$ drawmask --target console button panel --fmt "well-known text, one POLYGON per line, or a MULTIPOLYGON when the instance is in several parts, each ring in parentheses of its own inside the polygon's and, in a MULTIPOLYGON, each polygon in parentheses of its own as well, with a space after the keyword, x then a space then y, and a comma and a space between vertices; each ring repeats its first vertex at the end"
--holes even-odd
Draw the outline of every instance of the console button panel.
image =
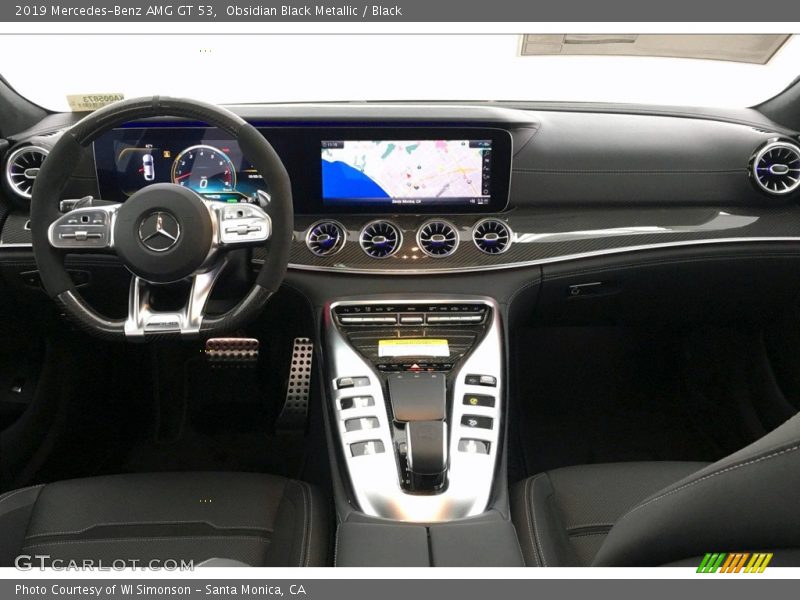
MULTIPOLYGON (((343 470, 350 478, 351 502, 363 513, 380 518, 414 522, 443 522, 484 513, 492 495, 502 423, 504 349, 499 307, 489 298, 464 296, 427 301, 411 296, 393 301, 370 298, 333 302, 326 308, 325 333, 327 378, 334 425, 341 445, 339 455, 344 461, 343 470), (426 415, 427 421, 446 428, 445 444, 446 470, 440 474, 443 485, 428 486, 427 479, 420 488, 408 482, 413 479, 409 462, 408 422, 398 418, 388 391, 389 378, 417 376, 437 376, 445 381, 446 401, 443 414, 426 415), (381 355, 382 340, 410 340, 397 345, 425 348, 424 339, 447 340, 446 355, 381 355)), ((440 403, 440 394, 424 394, 440 403)), ((441 344, 437 343, 430 349, 441 352, 441 344)))

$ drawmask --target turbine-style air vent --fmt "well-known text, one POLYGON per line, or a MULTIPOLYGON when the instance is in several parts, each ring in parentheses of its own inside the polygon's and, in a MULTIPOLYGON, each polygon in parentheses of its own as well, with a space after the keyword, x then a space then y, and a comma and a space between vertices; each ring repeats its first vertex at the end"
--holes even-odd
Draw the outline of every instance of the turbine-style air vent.
POLYGON ((345 242, 345 231, 343 226, 337 222, 333 221, 320 221, 311 226, 306 236, 306 244, 310 251, 314 254, 321 257, 329 256, 335 254, 341 250, 345 242))
POLYGON ((751 172, 755 182, 764 191, 773 195, 784 195, 792 193, 800 186, 800 148, 793 143, 782 141, 773 141, 768 143, 759 150, 754 157, 751 164, 751 172))
POLYGON ((365 253, 374 258, 387 258, 396 252, 399 248, 402 242, 402 236, 398 228, 390 222, 381 220, 368 223, 361 232, 360 237, 360 244, 365 253))
POLYGON ((40 169, 48 153, 46 149, 36 146, 26 146, 15 150, 8 157, 6 165, 6 178, 8 183, 17 195, 30 200, 33 185, 40 169))
POLYGON ((456 250, 459 240, 457 231, 449 222, 441 220, 432 220, 422 225, 417 234, 417 243, 420 249, 427 255, 433 257, 445 257, 450 255, 456 250))
POLYGON ((473 230, 473 241, 479 250, 487 254, 500 254, 506 251, 510 247, 511 241, 511 229, 503 222, 496 219, 486 219, 476 224, 473 230))

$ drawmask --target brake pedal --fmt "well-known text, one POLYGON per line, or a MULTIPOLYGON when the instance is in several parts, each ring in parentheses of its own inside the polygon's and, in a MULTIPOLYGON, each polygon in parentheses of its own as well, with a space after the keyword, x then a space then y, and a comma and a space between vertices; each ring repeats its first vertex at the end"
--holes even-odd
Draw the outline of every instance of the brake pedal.
POLYGON ((204 353, 207 361, 213 366, 217 367, 222 366, 254 366, 257 362, 259 355, 259 350, 260 344, 258 339, 250 338, 224 337, 226 338, 209 338, 206 342, 204 353))
POLYGON ((304 430, 308 413, 314 344, 309 338, 298 337, 294 339, 292 355, 287 382, 287 389, 285 403, 276 423, 276 430, 304 430))

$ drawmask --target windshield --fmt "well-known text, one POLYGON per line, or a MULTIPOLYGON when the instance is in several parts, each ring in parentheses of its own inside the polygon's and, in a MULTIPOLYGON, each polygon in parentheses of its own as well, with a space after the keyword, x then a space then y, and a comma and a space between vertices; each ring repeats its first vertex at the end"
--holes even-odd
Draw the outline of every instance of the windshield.
POLYGON ((59 111, 68 110, 67 95, 123 93, 125 97, 159 94, 188 97, 220 104, 344 101, 575 101, 733 107, 752 106, 782 91, 800 72, 800 40, 795 36, 733 35, 662 35, 631 42, 631 36, 417 35, 188 35, 59 35, 33 36, 24 46, 19 43, 26 36, 0 36, 0 55, 25 59, 4 61, 2 74, 19 93, 45 108, 59 111), (562 42, 538 39, 563 37, 562 42))

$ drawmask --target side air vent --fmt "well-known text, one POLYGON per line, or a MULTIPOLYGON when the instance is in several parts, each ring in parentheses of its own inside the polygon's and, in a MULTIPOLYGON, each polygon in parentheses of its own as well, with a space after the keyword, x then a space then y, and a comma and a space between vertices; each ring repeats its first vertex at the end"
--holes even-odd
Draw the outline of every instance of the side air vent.
POLYGON ((400 248, 402 241, 402 235, 397 227, 390 222, 381 220, 368 223, 361 232, 360 237, 360 244, 365 253, 374 258, 386 258, 392 255, 400 248))
POLYGON ((800 186, 800 148, 792 143, 783 141, 772 141, 763 146, 753 157, 751 165, 751 172, 754 180, 761 189, 772 195, 784 195, 792 193, 800 186))
POLYGON ((343 226, 337 222, 333 221, 319 221, 310 227, 306 236, 306 244, 309 250, 314 254, 321 257, 329 256, 335 254, 341 250, 345 242, 345 230, 343 226))
POLYGON ((459 240, 458 234, 454 226, 447 221, 439 220, 432 220, 423 224, 417 234, 417 243, 420 249, 427 255, 433 257, 445 257, 451 255, 456 250, 459 240))
POLYGON ((473 241, 479 250, 487 254, 500 254, 506 251, 510 247, 511 241, 511 229, 503 222, 496 219, 486 219, 477 223, 473 229, 473 241))
POLYGON ((8 183, 15 193, 24 198, 30 199, 33 185, 40 169, 48 153, 46 149, 36 146, 26 146, 15 150, 8 157, 6 165, 6 178, 8 183))

